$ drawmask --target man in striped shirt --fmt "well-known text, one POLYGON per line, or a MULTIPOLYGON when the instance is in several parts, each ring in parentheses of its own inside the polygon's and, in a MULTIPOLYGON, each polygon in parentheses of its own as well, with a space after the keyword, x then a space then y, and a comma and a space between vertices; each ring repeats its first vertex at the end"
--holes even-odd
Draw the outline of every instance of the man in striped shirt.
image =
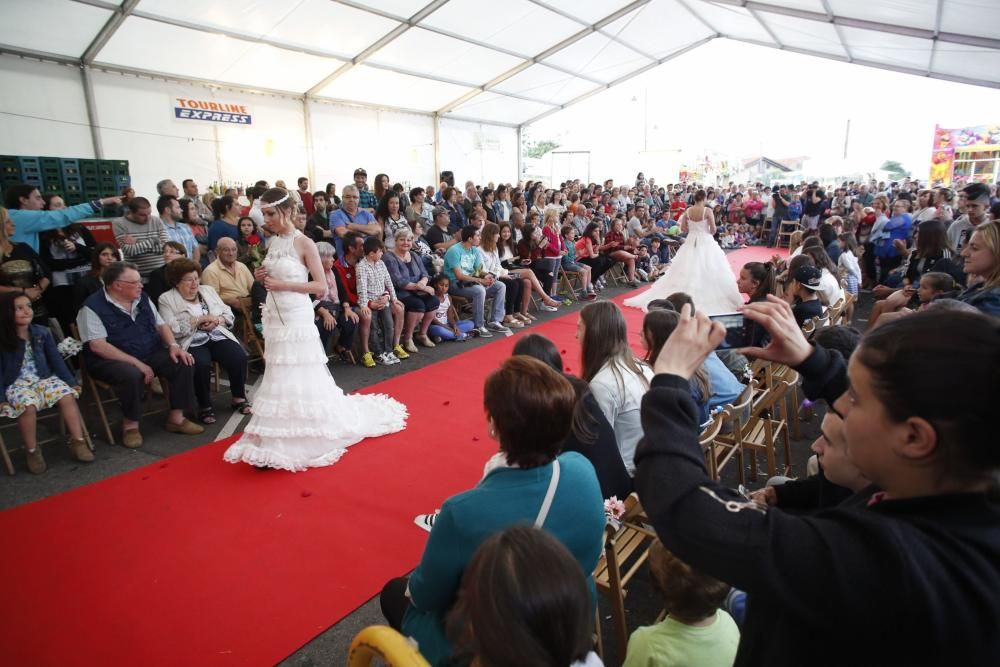
POLYGON ((151 206, 149 201, 142 197, 135 197, 128 201, 128 211, 125 216, 112 220, 112 227, 115 238, 123 253, 125 260, 135 264, 144 284, 148 281, 149 273, 164 265, 163 246, 169 239, 166 229, 160 219, 151 215, 151 206))

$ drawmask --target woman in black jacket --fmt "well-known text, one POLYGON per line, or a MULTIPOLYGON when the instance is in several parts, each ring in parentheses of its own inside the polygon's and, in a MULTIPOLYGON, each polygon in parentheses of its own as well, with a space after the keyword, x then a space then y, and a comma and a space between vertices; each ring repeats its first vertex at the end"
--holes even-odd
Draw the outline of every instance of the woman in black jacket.
POLYGON ((767 302, 746 305, 744 315, 768 329, 772 343, 745 352, 798 369, 808 398, 824 398, 843 418, 849 458, 872 483, 860 499, 802 518, 753 503, 708 478, 698 442, 697 410, 688 391, 688 379, 726 334, 724 328, 703 315, 691 319, 688 312, 656 361, 656 375, 641 407, 645 436, 638 448, 636 488, 663 544, 691 566, 748 592, 750 603, 736 665, 822 665, 873 664, 884 665, 1000 665, 1000 634, 995 631, 1000 612, 1000 510, 993 478, 1000 469, 1000 453, 994 433, 994 407, 1000 400, 1000 321, 983 315, 929 310, 890 322, 869 333, 850 361, 850 390, 842 356, 808 344, 795 322, 790 306, 772 297, 767 302))

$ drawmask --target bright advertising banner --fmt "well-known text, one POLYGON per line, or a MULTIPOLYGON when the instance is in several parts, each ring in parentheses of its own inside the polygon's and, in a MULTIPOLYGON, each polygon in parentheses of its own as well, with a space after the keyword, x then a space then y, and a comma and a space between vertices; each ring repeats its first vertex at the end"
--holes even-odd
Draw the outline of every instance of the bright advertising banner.
POLYGON ((244 125, 252 125, 252 116, 246 105, 223 103, 205 100, 186 98, 175 98, 174 111, 175 119, 208 121, 244 125))
POLYGON ((1000 151, 1000 125, 993 126, 977 126, 955 129, 942 128, 936 125, 933 147, 929 182, 931 186, 951 186, 953 178, 956 154, 980 151, 1000 151))

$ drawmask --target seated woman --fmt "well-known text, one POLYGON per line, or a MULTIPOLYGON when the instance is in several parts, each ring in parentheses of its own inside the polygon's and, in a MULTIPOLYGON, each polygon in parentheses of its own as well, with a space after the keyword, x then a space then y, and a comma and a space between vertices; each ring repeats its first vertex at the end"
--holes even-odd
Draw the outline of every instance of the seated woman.
POLYGON ((500 233, 499 225, 491 222, 484 225, 481 231, 481 241, 479 247, 482 260, 482 271, 493 275, 505 284, 505 313, 503 324, 512 328, 522 328, 525 324, 525 320, 517 316, 518 310, 526 311, 530 300, 530 281, 526 278, 522 279, 522 274, 526 276, 534 272, 521 269, 508 270, 501 260, 498 244, 500 233), (527 283, 528 289, 524 290, 527 283))
POLYGON ((43 298, 50 283, 50 274, 31 245, 13 240, 16 230, 16 225, 6 209, 0 208, 0 276, 0 292, 24 293, 31 301, 35 319, 40 324, 44 325, 49 315, 43 298))
POLYGON ((540 307, 543 310, 552 312, 558 310, 558 304, 549 296, 554 282, 558 258, 547 258, 544 253, 544 248, 549 243, 541 228, 529 223, 524 225, 522 233, 522 239, 516 244, 521 267, 532 271, 538 280, 546 297, 540 307))
POLYGON ((602 663, 591 647, 594 628, 586 579, 573 556, 561 543, 542 530, 526 526, 514 526, 486 540, 476 552, 463 576, 457 603, 449 617, 448 630, 456 654, 475 665, 495 667, 510 667, 528 665, 553 665, 573 667, 599 667, 602 663))
POLYGON ((187 254, 186 249, 182 243, 174 241, 166 241, 163 246, 164 265, 150 272, 147 283, 143 288, 153 303, 158 303, 160 296, 171 289, 167 276, 167 268, 174 260, 178 259, 187 258, 187 254))
POLYGON ((339 282, 338 275, 333 269, 336 252, 334 246, 323 240, 316 245, 324 271, 327 288, 323 294, 315 295, 316 320, 322 346, 326 351, 330 335, 339 327, 339 335, 336 346, 336 352, 343 360, 353 363, 352 348, 356 329, 360 315, 352 310, 350 302, 346 297, 347 292, 339 282))
POLYGON ((596 299, 596 292, 593 286, 590 266, 577 262, 576 239, 577 230, 571 225, 565 225, 559 230, 564 249, 564 253, 561 258, 562 269, 566 271, 580 274, 581 288, 586 299, 591 300, 596 299))
POLYGON ((971 237, 963 249, 961 255, 964 260, 964 270, 968 276, 969 287, 960 293, 956 299, 974 306, 986 314, 1000 317, 1000 222, 984 222, 977 226, 971 237))
MULTIPOLYGON (((429 277, 423 262, 417 253, 412 250, 414 235, 406 220, 396 229, 392 248, 382 256, 397 295, 405 310, 404 320, 401 337, 401 345, 406 352, 415 353, 419 351, 417 344, 429 348, 436 346, 429 338, 428 332, 439 304, 433 287, 429 285, 429 277)), ((393 201, 398 201, 394 195, 389 198, 393 201)))
POLYGON ((16 420, 24 443, 28 469, 32 474, 42 474, 47 468, 41 450, 37 447, 36 420, 37 412, 58 405, 70 435, 69 448, 74 458, 83 462, 92 462, 94 457, 83 435, 80 414, 76 399, 80 391, 79 383, 63 361, 50 331, 46 328, 32 323, 34 316, 31 299, 25 294, 7 292, 0 295, 0 416, 16 420))
POLYGON ((804 394, 812 400, 823 399, 844 418, 842 429, 850 459, 872 484, 852 503, 825 510, 821 516, 796 516, 752 503, 706 475, 698 443, 699 427, 687 384, 692 373, 725 337, 725 328, 701 315, 692 319, 687 311, 655 363, 656 376, 642 406, 645 436, 637 458, 636 486, 651 522, 664 545, 702 573, 743 587, 751 600, 735 663, 742 665, 789 665, 816 648, 816 633, 834 618, 847 642, 825 642, 823 664, 930 664, 946 654, 949 664, 997 664, 1000 653, 994 626, 980 619, 1000 617, 1000 529, 996 520, 1000 505, 993 491, 1000 466, 1000 448, 995 447, 995 407, 1000 399, 1000 321, 987 316, 930 309, 886 323, 867 333, 846 368, 842 357, 810 344, 799 330, 789 305, 771 297, 766 303, 747 304, 743 314, 766 328, 772 341, 767 348, 750 348, 748 354, 793 368, 802 376, 804 394))
POLYGON ((561 451, 575 451, 586 457, 594 467, 601 489, 602 495, 605 499, 615 496, 622 500, 632 492, 632 480, 627 471, 617 446, 614 431, 593 395, 588 384, 578 377, 565 373, 562 358, 556 345, 542 334, 528 334, 519 338, 512 351, 512 355, 524 355, 538 359, 566 377, 572 383, 577 396, 577 403, 570 431, 562 445, 561 451))
POLYGON ((210 384, 213 362, 217 362, 226 372, 229 379, 232 396, 231 408, 244 415, 251 414, 251 406, 246 397, 247 354, 231 331, 235 319, 232 310, 221 299, 212 287, 200 284, 200 268, 197 263, 185 258, 173 260, 167 267, 167 279, 172 288, 159 297, 159 311, 164 323, 172 330, 176 342, 194 358, 194 390, 198 405, 199 420, 205 425, 217 422, 211 399, 210 384))
MULTIPOLYGON (((642 331, 642 338, 646 353, 644 360, 647 364, 653 364, 664 344, 676 327, 679 321, 679 316, 675 310, 655 309, 650 309, 646 314, 643 320, 642 331)), ((693 373, 689 382, 691 395, 697 405, 699 414, 699 423, 705 425, 711 418, 709 408, 709 399, 711 395, 712 388, 708 372, 704 364, 693 373)))
MULTIPOLYGON (((69 328, 77 312, 74 308, 73 287, 90 269, 95 243, 93 236, 85 226, 79 223, 75 223, 70 226, 45 232, 40 236, 39 253, 42 264, 48 267, 52 272, 52 285, 45 293, 45 301, 48 311, 56 317, 64 333, 68 335, 69 328)), ((60 197, 54 196, 51 201, 57 201, 60 197)))
MULTIPOLYGON (((552 299, 544 289, 535 272, 526 269, 519 256, 517 245, 514 241, 513 229, 508 221, 497 224, 499 232, 495 241, 491 240, 491 244, 495 244, 495 248, 501 264, 511 275, 516 274, 521 280, 521 296, 520 309, 514 316, 526 324, 537 319, 528 311, 532 293, 536 294, 548 308, 557 308, 559 303, 552 299)), ((479 248, 485 251, 486 243, 486 233, 479 248)))
POLYGON ((599 288, 603 287, 602 275, 615 264, 614 260, 606 254, 601 254, 604 247, 600 238, 601 226, 595 222, 590 222, 585 228, 581 238, 576 242, 575 247, 577 262, 590 267, 592 282, 599 288))
MULTIPOLYGON (((776 266, 771 262, 747 262, 741 270, 736 284, 741 293, 749 295, 749 303, 766 301, 768 294, 776 294, 776 266)), ((744 346, 764 346, 766 342, 766 333, 764 329, 755 323, 746 320, 744 346)))
POLYGON ((642 432, 639 416, 640 403, 649 386, 652 375, 651 369, 637 358, 629 345, 625 318, 617 305, 609 301, 598 301, 587 305, 581 310, 577 328, 577 338, 581 347, 582 369, 581 377, 590 384, 591 390, 607 420, 613 427, 620 454, 630 475, 634 474, 633 458, 642 432))
POLYGON ((78 313, 84 301, 92 294, 103 288, 100 276, 106 267, 120 259, 116 246, 109 243, 99 243, 94 247, 91 257, 91 267, 90 271, 77 280, 73 287, 73 298, 74 312, 78 313))
POLYGON ((453 652, 444 632, 444 620, 456 602, 462 576, 479 546, 495 533, 518 523, 531 522, 547 531, 567 547, 586 577, 591 600, 596 596, 592 575, 602 550, 605 517, 599 485, 591 464, 576 452, 559 453, 559 448, 569 431, 577 396, 569 381, 541 361, 519 355, 505 360, 487 379, 484 388, 484 404, 490 436, 497 440, 500 450, 486 465, 484 477, 475 488, 446 500, 434 522, 422 559, 408 580, 404 578, 389 581, 379 597, 382 611, 391 626, 416 639, 424 656, 434 665, 443 665, 453 652))
POLYGON ((640 283, 636 280, 635 271, 636 255, 628 251, 626 239, 623 233, 624 221, 620 216, 615 218, 610 229, 604 237, 604 241, 600 251, 615 261, 623 264, 626 277, 631 287, 638 287, 640 283))

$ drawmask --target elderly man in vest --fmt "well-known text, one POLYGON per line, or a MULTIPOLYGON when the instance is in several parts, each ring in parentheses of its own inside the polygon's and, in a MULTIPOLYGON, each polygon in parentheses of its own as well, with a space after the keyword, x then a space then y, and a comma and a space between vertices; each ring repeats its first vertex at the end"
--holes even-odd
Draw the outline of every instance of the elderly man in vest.
POLYGON ((135 264, 128 262, 115 262, 107 267, 102 275, 104 287, 85 300, 77 318, 77 323, 84 345, 83 359, 90 375, 113 386, 123 412, 123 445, 133 449, 142 445, 139 423, 142 413, 145 386, 150 384, 155 376, 161 376, 169 381, 169 416, 165 427, 167 431, 191 435, 202 433, 204 428, 184 418, 183 408, 188 405, 193 394, 194 358, 176 343, 173 334, 143 291, 141 279, 135 264))

